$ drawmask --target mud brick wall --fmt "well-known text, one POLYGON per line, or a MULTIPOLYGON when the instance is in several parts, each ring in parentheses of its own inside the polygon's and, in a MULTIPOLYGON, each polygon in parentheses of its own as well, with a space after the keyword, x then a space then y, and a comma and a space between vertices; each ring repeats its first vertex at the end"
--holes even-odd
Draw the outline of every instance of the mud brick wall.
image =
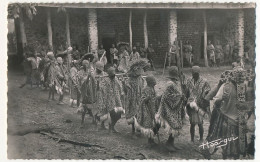
POLYGON ((255 9, 244 9, 244 30, 245 34, 244 37, 245 41, 247 41, 251 44, 255 45, 255 40, 256 34, 255 36, 256 22, 255 23, 256 16, 255 9))
MULTIPOLYGON (((195 61, 197 64, 204 65, 203 56, 203 40, 202 42, 204 24, 201 10, 177 10, 177 39, 183 41, 187 40, 191 42, 194 52, 195 61)), ((148 42, 153 44, 156 54, 154 57, 154 61, 157 67, 162 67, 165 58, 165 54, 168 50, 168 19, 170 10, 166 9, 147 9, 147 20, 148 42)), ((98 39, 100 45, 103 37, 114 37, 116 42, 122 41, 129 42, 129 29, 128 25, 129 21, 129 9, 97 9, 98 39)), ((234 44, 238 37, 237 29, 236 27, 238 14, 237 10, 207 10, 208 38, 212 40, 215 45, 216 40, 220 40, 220 43, 224 46, 225 40, 229 40, 234 44)), ((88 45, 88 9, 66 9, 70 14, 70 23, 71 41, 72 45, 77 44, 80 49, 87 49, 88 45)), ((46 12, 44 7, 37 7, 37 16, 36 14, 31 22, 28 18, 25 18, 25 23, 27 39, 29 44, 37 41, 41 44, 46 45, 48 40, 47 35, 46 12)), ((65 14, 61 12, 57 13, 57 8, 52 8, 51 10, 54 48, 57 48, 62 42, 64 46, 66 42, 65 21, 65 14)), ((133 41, 134 46, 138 41, 141 45, 144 41, 143 24, 143 18, 144 10, 136 9, 132 9, 133 13, 132 21, 133 41)), ((250 43, 254 43, 255 39, 255 9, 244 9, 244 37, 245 41, 250 41, 250 43)))

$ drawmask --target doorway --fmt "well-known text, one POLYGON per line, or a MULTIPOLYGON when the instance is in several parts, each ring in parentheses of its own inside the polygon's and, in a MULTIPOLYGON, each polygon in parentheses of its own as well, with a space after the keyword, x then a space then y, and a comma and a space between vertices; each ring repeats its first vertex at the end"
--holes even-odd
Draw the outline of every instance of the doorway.
POLYGON ((110 62, 111 64, 111 61, 112 57, 111 59, 110 49, 112 46, 112 44, 115 44, 115 38, 113 37, 104 37, 103 39, 102 37, 102 42, 103 46, 106 51, 106 56, 109 64, 110 62))

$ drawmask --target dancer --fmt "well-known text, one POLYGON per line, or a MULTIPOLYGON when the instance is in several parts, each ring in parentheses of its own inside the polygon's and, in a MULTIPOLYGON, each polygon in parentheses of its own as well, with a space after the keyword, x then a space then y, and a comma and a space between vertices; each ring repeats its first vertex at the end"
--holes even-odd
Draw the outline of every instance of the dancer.
MULTIPOLYGON (((97 115, 101 118, 105 118, 108 119, 109 127, 109 132, 112 132, 117 133, 117 130, 115 129, 115 125, 117 122, 121 117, 121 115, 124 111, 121 100, 121 95, 123 91, 122 90, 122 86, 120 82, 116 76, 115 69, 114 67, 110 67, 107 72, 108 73, 108 77, 104 77, 103 88, 104 88, 103 109, 100 109, 99 115, 97 115)), ((102 127, 104 127, 104 119, 102 122, 102 127)))
POLYGON ((155 120, 155 114, 158 110, 159 104, 158 106, 159 101, 157 96, 156 98, 156 93, 154 88, 156 84, 156 80, 155 80, 154 76, 147 76, 146 78, 147 86, 142 90, 142 94, 141 98, 139 112, 138 110, 137 116, 134 121, 134 123, 136 130, 140 130, 141 133, 147 137, 148 137, 148 143, 152 145, 155 144, 154 140, 153 138, 156 132, 154 132, 155 120))
POLYGON ((58 94, 60 95, 58 104, 61 105, 63 105, 64 104, 63 99, 64 95, 64 91, 66 87, 66 83, 68 79, 67 69, 66 68, 64 64, 63 66, 63 59, 60 57, 57 58, 56 73, 56 82, 55 86, 58 94))
POLYGON ((155 116, 156 123, 160 125, 161 127, 165 128, 169 136, 167 141, 166 144, 166 148, 170 151, 175 151, 182 148, 177 147, 174 143, 175 138, 178 137, 183 126, 183 122, 185 118, 185 112, 184 108, 186 103, 186 100, 184 90, 182 87, 178 69, 176 66, 173 66, 169 68, 169 74, 168 78, 171 80, 166 88, 165 92, 163 92, 159 109, 155 116))
POLYGON ((137 113, 140 106, 142 93, 142 89, 144 88, 144 80, 142 77, 144 70, 150 66, 147 60, 142 59, 135 62, 131 65, 129 70, 128 73, 129 78, 130 79, 126 80, 124 88, 125 88, 125 96, 126 100, 125 103, 126 117, 127 123, 132 125, 132 133, 133 137, 135 135, 134 118, 137 113))
POLYGON ((190 120, 190 125, 191 123, 190 129, 191 141, 194 142, 195 128, 197 124, 199 128, 200 139, 201 143, 203 140, 203 135, 204 131, 203 126, 203 117, 207 117, 206 113, 207 114, 211 114, 209 108, 210 104, 206 99, 205 101, 205 97, 209 92, 211 90, 209 85, 207 81, 200 76, 200 67, 198 66, 193 66, 192 69, 192 78, 187 81, 187 86, 188 94, 187 98, 188 98, 187 110, 190 120), (200 112, 202 112, 203 111, 202 115, 200 112))
POLYGON ((78 79, 78 75, 77 62, 75 59, 70 65, 71 65, 70 74, 69 84, 70 88, 70 106, 74 108, 78 105, 78 97, 80 94, 80 88, 78 79))

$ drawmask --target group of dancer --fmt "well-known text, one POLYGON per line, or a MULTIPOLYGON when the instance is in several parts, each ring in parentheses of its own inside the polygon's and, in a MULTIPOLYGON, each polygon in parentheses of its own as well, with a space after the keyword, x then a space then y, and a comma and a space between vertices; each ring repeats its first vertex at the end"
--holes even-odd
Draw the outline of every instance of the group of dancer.
MULTIPOLYGON (((148 138, 148 142, 151 146, 156 144, 154 139, 159 132, 160 128, 164 128, 168 134, 168 139, 165 146, 169 151, 174 151, 182 149, 175 145, 174 141, 181 133, 185 124, 185 120, 189 119, 190 123, 190 131, 191 141, 194 142, 195 130, 197 124, 199 128, 200 141, 203 142, 203 133, 204 135, 203 122, 204 118, 210 119, 209 131, 206 140, 211 141, 221 138, 236 137, 240 136, 239 140, 230 143, 222 148, 223 158, 239 158, 239 155, 244 153, 245 149, 240 147, 245 146, 246 140, 241 137, 246 135, 245 131, 241 131, 241 111, 238 106, 245 103, 247 108, 244 112, 251 115, 254 105, 252 105, 254 100, 254 79, 252 70, 247 71, 237 64, 233 64, 234 68, 223 73, 217 86, 212 89, 206 79, 201 77, 199 65, 191 68, 192 75, 189 79, 175 66, 168 67, 168 80, 165 91, 159 97, 154 89, 157 83, 156 78, 152 75, 144 76, 145 72, 151 67, 147 59, 138 58, 132 61, 124 73, 117 73, 114 66, 105 68, 104 62, 91 60, 84 57, 75 60, 69 57, 69 51, 65 58, 59 57, 55 57, 54 53, 49 51, 44 59, 42 74, 37 76, 42 76, 45 84, 49 89, 49 101, 55 100, 54 96, 57 91, 59 98, 58 104, 64 104, 63 99, 65 90, 69 88, 70 100, 70 106, 74 107, 78 107, 77 112, 82 113, 81 123, 83 127, 86 113, 90 115, 94 124, 99 125, 102 129, 106 129, 105 124, 107 122, 109 132, 117 132, 115 125, 124 113, 128 124, 132 126, 132 135, 135 136, 136 132, 139 132, 148 138), (213 111, 210 110, 210 99, 214 102, 213 111), (63 60, 67 60, 65 64, 63 60)), ((33 50, 34 56, 26 59, 32 63, 32 79, 37 75, 36 69, 39 65, 39 59, 33 50)))

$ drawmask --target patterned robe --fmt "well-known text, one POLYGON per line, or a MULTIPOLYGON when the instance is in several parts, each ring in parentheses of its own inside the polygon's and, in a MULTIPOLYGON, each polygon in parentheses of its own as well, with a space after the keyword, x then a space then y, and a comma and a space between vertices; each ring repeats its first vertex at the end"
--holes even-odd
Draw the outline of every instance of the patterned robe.
POLYGON ((161 101, 158 112, 156 115, 156 122, 161 124, 162 127, 166 128, 166 131, 170 134, 172 133, 175 137, 177 131, 182 128, 183 124, 183 119, 184 115, 183 115, 185 103, 185 96, 183 92, 182 91, 181 84, 178 80, 174 82, 170 81, 170 82, 165 91, 162 95, 161 101))
POLYGON ((129 122, 130 123, 135 115, 136 115, 140 106, 141 102, 142 90, 144 86, 144 79, 140 76, 138 77, 131 77, 126 81, 125 86, 125 102, 126 118, 129 122))
POLYGON ((105 108, 106 104, 105 99, 106 95, 105 80, 105 76, 106 76, 108 75, 104 72, 100 73, 102 74, 97 74, 95 75, 97 87, 96 92, 97 90, 97 100, 96 107, 95 111, 96 109, 96 114, 99 116, 103 116, 106 112, 105 108))
POLYGON ((99 111, 100 116, 102 116, 108 113, 113 110, 117 107, 122 107, 121 97, 122 87, 122 86, 119 80, 118 80, 116 76, 113 80, 108 77, 105 77, 103 83, 102 81, 103 86, 102 90, 104 91, 103 96, 103 105, 101 109, 100 107, 100 113, 99 111))
POLYGON ((77 97, 79 89, 79 84, 78 75, 78 71, 76 67, 72 67, 70 70, 70 72, 71 78, 69 79, 70 93, 70 98, 74 100, 77 100, 77 97))
MULTIPOLYGON (((235 85, 231 83, 224 83, 220 88, 217 94, 214 99, 215 99, 214 109, 213 110, 208 133, 207 140, 210 141, 216 140, 221 138, 222 139, 233 137, 235 138, 239 136, 238 119, 238 111, 236 106, 237 100, 237 94, 235 85), (218 104, 222 102, 223 100, 223 104, 218 104)), ((238 155, 239 153, 239 140, 234 140, 236 141, 228 142, 227 145, 222 147, 224 156, 225 155, 238 155)))
POLYGON ((56 64, 55 60, 50 60, 49 65, 48 63, 47 74, 47 86, 48 84, 50 88, 51 87, 55 86, 56 82, 56 64))
POLYGON ((79 73, 79 80, 81 87, 81 103, 84 104, 91 105, 95 103, 97 99, 96 90, 97 87, 95 77, 92 73, 91 75, 89 68, 86 72, 84 69, 81 69, 79 73))
POLYGON ((56 89, 58 94, 62 94, 64 89, 66 85, 65 79, 66 80, 68 80, 68 76, 67 73, 66 68, 63 64, 61 65, 57 64, 56 67, 56 81, 55 79, 56 84, 55 85, 55 89, 56 89))
POLYGON ((138 111, 137 116, 135 120, 135 126, 136 128, 141 130, 141 133, 149 137, 151 137, 153 134, 153 129, 155 118, 155 114, 158 110, 159 106, 159 101, 157 96, 156 98, 156 93, 154 89, 154 88, 147 86, 143 89, 142 94, 141 101, 139 110, 138 111))
MULTIPOLYGON (((187 80, 187 86, 188 94, 187 98, 192 99, 196 102, 197 106, 206 112, 210 112, 209 107, 209 101, 205 100, 206 95, 208 94, 211 89, 207 81, 201 78, 200 77, 196 83, 195 84, 193 78, 187 80)), ((187 111, 190 118, 190 123, 193 124, 201 124, 203 123, 203 119, 201 115, 197 114, 199 113, 189 107, 187 107, 187 111)))

